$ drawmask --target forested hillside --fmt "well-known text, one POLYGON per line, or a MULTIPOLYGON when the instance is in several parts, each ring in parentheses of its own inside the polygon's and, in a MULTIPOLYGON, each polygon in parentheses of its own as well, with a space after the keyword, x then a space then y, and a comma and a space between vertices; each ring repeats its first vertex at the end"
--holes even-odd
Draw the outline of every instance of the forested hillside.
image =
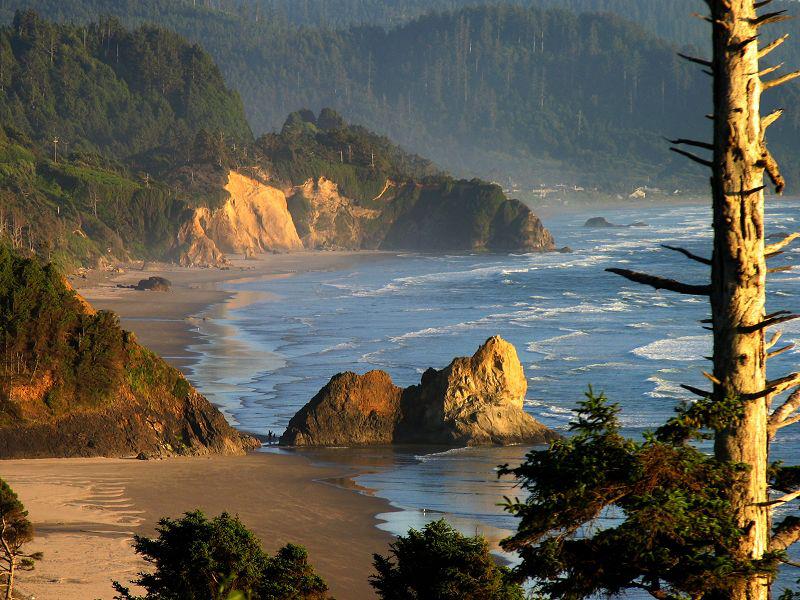
POLYGON ((0 238, 10 239, 14 246, 32 248, 69 268, 105 256, 161 256, 173 243, 186 203, 178 199, 179 191, 157 181, 156 176, 173 167, 178 155, 184 162, 196 160, 194 153, 203 150, 205 138, 245 143, 253 139, 238 96, 227 90, 216 66, 203 50, 170 33, 147 26, 130 32, 111 20, 83 27, 53 24, 30 12, 18 14, 11 25, 0 29, 0 116, 0 238))

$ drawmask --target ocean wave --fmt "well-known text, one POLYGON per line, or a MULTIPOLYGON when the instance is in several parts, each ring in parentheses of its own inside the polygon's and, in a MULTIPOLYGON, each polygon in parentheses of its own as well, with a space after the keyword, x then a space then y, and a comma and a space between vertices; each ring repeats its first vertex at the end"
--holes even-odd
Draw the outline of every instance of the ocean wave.
POLYGON ((595 363, 589 364, 569 370, 574 373, 584 373, 597 368, 626 368, 631 366, 631 363, 619 362, 605 362, 601 363, 595 363))
POLYGON ((643 346, 636 348, 631 351, 635 355, 652 360, 695 361, 711 353, 711 335, 700 335, 698 336, 687 336, 658 340, 643 346))
POLYGON ((357 344, 351 340, 347 342, 343 342, 330 347, 324 349, 320 352, 321 354, 356 348, 357 344))
POLYGON ((576 330, 563 334, 541 340, 529 342, 526 347, 529 352, 549 356, 553 355, 552 351, 547 349, 549 347, 558 344, 567 340, 589 335, 586 331, 576 330))
POLYGON ((663 379, 657 376, 650 376, 647 380, 655 384, 655 388, 651 391, 644 394, 653 398, 668 398, 679 399, 687 397, 687 392, 677 383, 663 379))
POLYGON ((462 454, 470 449, 469 447, 457 447, 459 448, 454 448, 443 451, 430 453, 429 454, 415 455, 414 459, 420 462, 426 462, 439 459, 439 460, 448 458, 454 455, 462 454))

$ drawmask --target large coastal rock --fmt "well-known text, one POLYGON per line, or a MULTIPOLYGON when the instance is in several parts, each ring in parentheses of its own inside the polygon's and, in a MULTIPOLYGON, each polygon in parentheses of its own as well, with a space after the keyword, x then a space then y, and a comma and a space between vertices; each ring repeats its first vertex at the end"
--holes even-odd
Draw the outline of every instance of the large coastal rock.
POLYGON ((393 384, 389 375, 383 371, 373 370, 363 375, 347 372, 337 374, 293 418, 281 442, 299 446, 330 446, 360 444, 391 444, 394 440, 394 432, 400 412, 400 403, 403 389, 393 384))
POLYGON ((454 446, 473 445, 498 445, 518 443, 542 443, 558 436, 525 412, 523 406, 528 384, 514 346, 496 335, 486 341, 472 357, 457 358, 443 370, 429 369, 423 374, 420 384, 402 390, 393 384, 389 375, 382 371, 371 371, 362 376, 351 373, 338 374, 304 407, 294 416, 281 439, 282 444, 300 446, 408 444, 430 444, 454 446))

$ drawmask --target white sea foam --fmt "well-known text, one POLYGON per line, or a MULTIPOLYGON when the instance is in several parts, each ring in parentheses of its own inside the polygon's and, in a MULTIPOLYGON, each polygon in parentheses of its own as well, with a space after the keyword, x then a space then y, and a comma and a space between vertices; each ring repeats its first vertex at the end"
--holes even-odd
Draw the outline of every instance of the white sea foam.
POLYGON ((711 348, 711 338, 707 335, 687 336, 658 340, 630 351, 635 355, 652 360, 694 361, 700 359, 704 356, 710 354, 711 348))
POLYGON ((622 368, 631 367, 630 363, 620 362, 604 362, 602 363, 597 363, 589 364, 571 369, 571 372, 578 373, 584 373, 589 371, 593 369, 622 368))
POLYGON ((677 383, 666 380, 657 376, 651 376, 647 380, 655 384, 655 388, 651 391, 646 393, 647 396, 654 398, 687 398, 687 392, 677 383))
POLYGON ((545 355, 547 357, 555 356, 552 350, 552 347, 568 340, 589 335, 585 332, 580 330, 575 330, 568 333, 536 341, 529 342, 527 345, 527 350, 533 353, 545 355))

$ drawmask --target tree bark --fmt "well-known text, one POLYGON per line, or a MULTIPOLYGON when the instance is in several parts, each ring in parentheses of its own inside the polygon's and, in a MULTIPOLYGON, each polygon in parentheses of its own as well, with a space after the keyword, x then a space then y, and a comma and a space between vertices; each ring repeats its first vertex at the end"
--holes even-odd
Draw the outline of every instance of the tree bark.
POLYGON ((6 591, 5 600, 13 600, 13 590, 15 573, 16 565, 16 560, 14 556, 9 556, 9 565, 8 578, 6 587, 6 591))
MULTIPOLYGON (((765 287, 767 271, 764 252, 764 205, 763 178, 768 159, 764 143, 760 115, 761 81, 759 77, 758 24, 753 0, 709 0, 713 29, 714 129, 712 180, 714 242, 712 262, 711 289, 714 353, 714 377, 720 381, 714 388, 715 400, 735 399, 743 404, 743 417, 716 433, 714 449, 718 459, 747 465, 742 488, 732 492, 732 502, 740 525, 745 532, 737 552, 740 559, 760 559, 768 549, 771 522, 767 500, 768 433, 767 428, 769 396, 747 401, 766 388, 766 355, 763 328, 747 329, 765 319, 765 287)), ((767 575, 735 577, 730 590, 713 593, 714 597, 742 600, 768 600, 771 582, 767 575)))

